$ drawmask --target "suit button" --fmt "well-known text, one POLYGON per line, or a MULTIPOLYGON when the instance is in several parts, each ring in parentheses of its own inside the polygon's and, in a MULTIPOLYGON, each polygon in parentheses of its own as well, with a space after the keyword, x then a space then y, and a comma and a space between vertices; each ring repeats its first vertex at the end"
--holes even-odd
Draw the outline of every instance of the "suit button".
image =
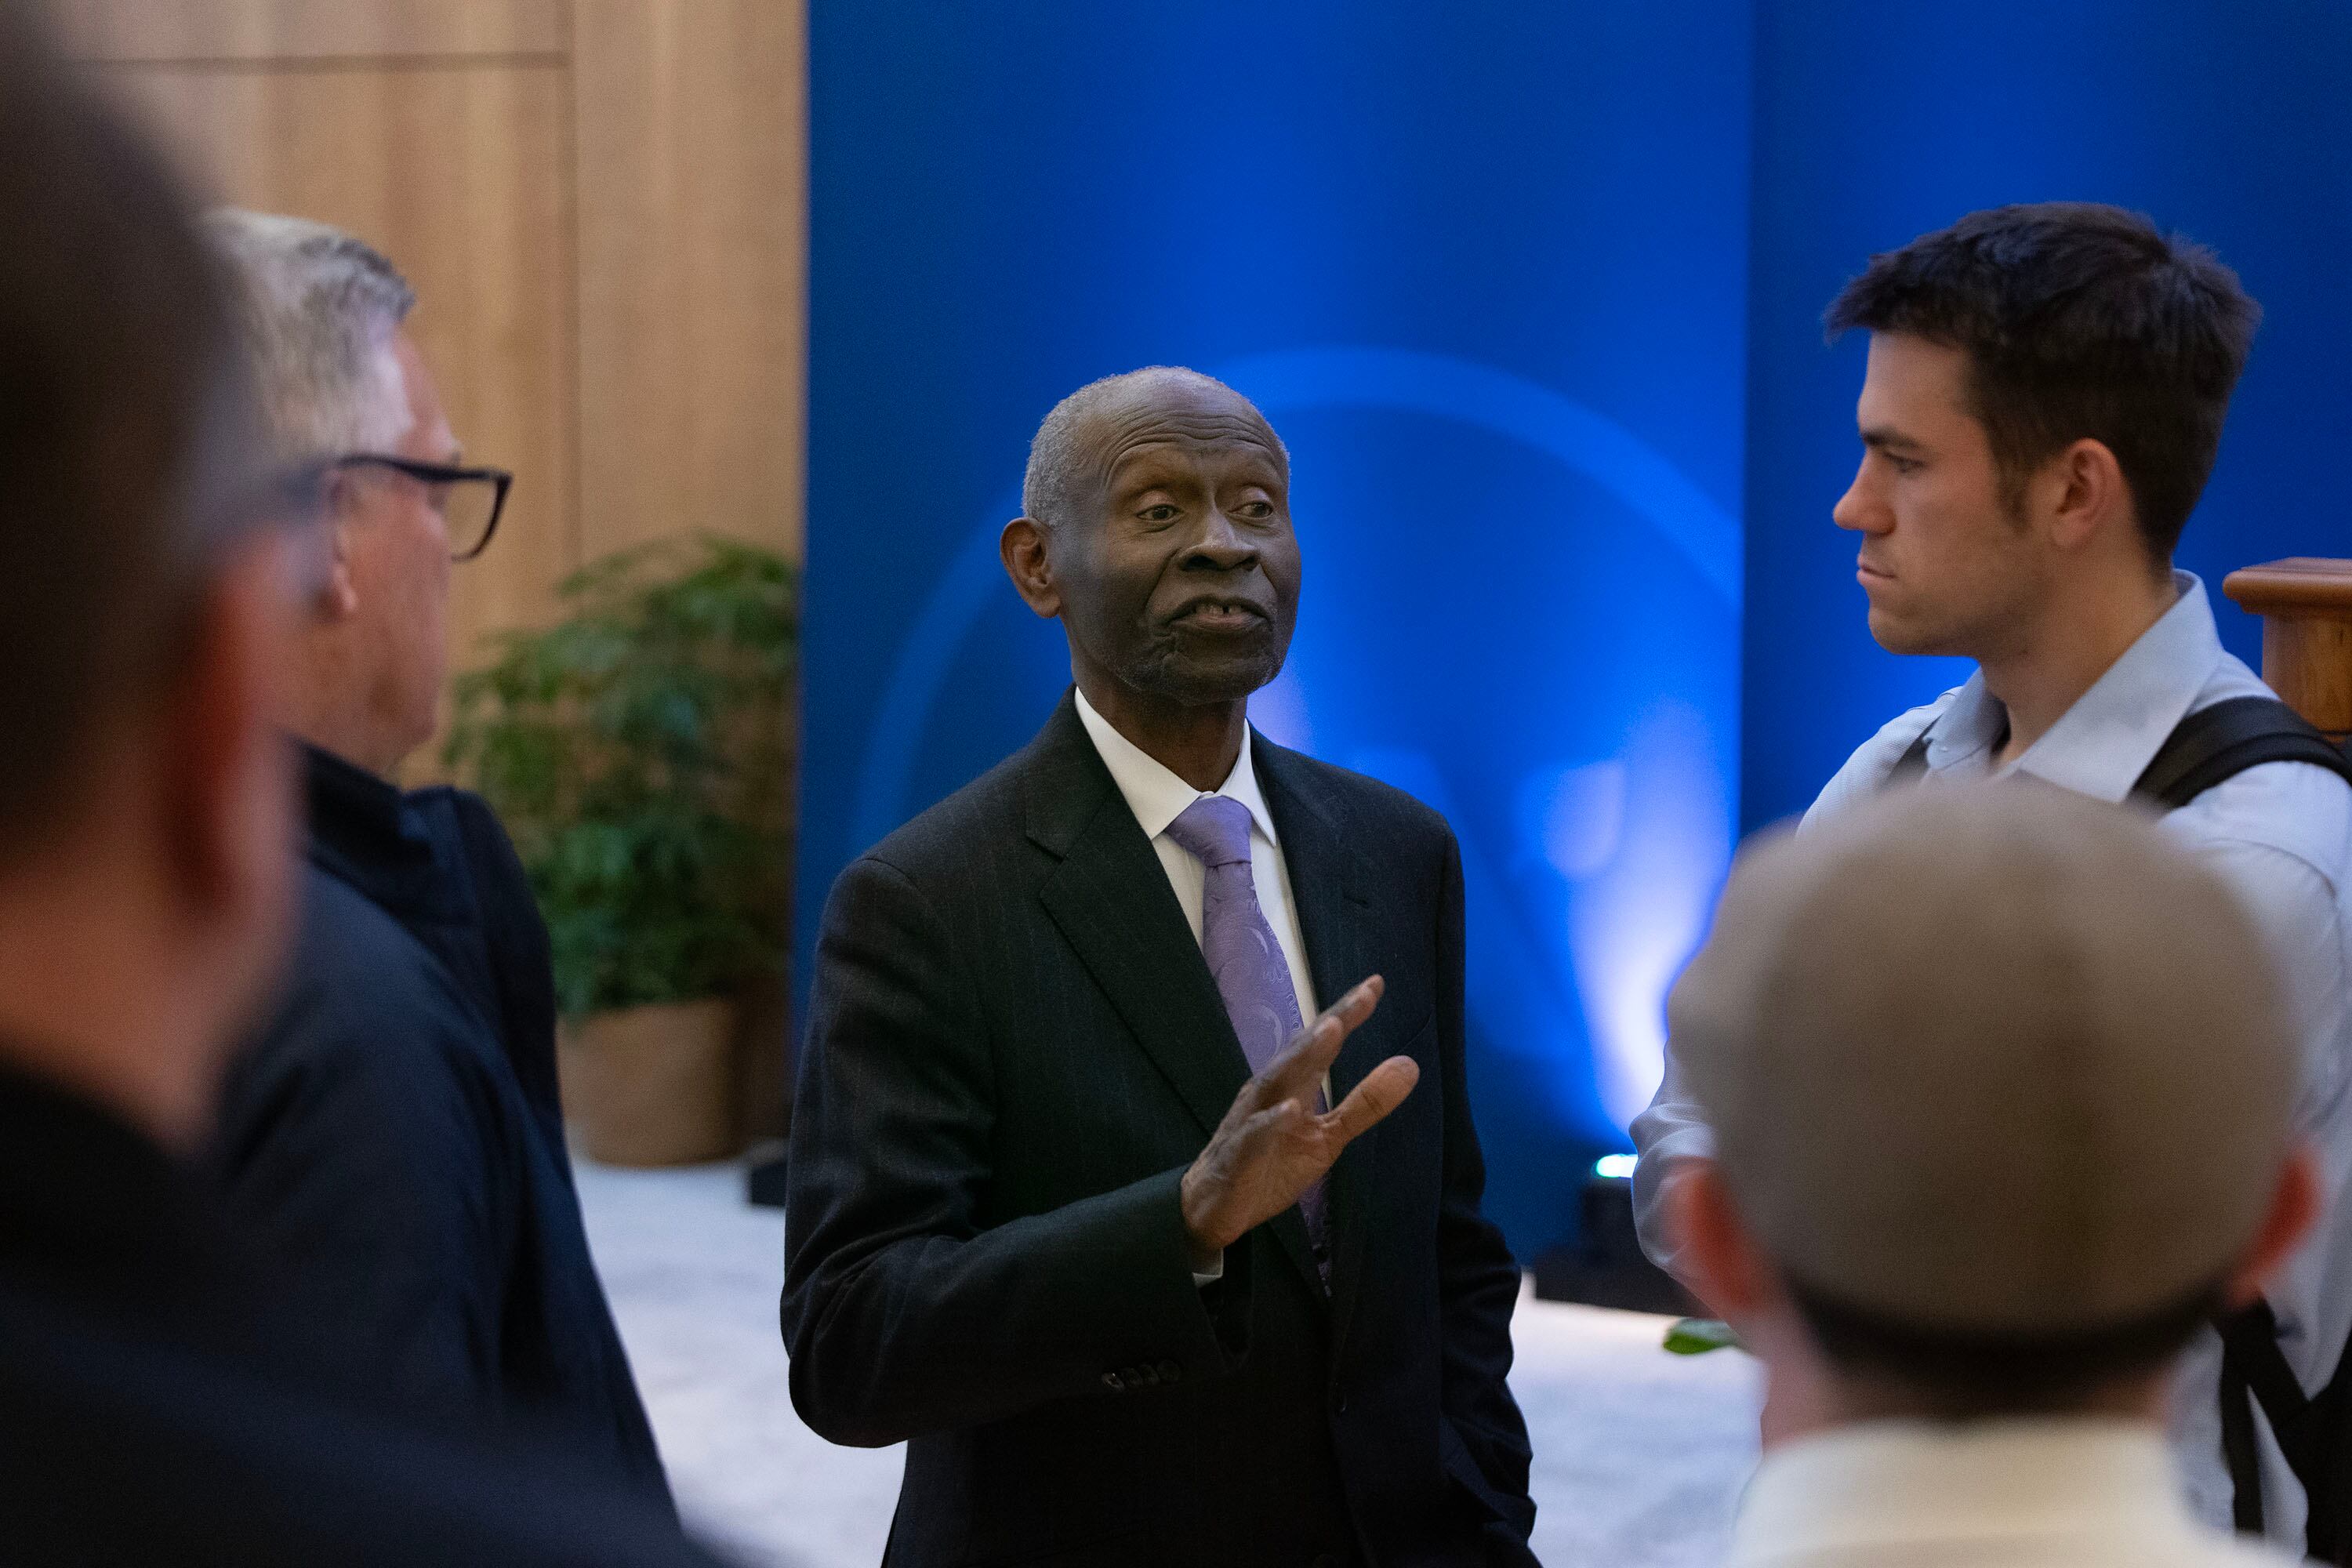
POLYGON ((1104 1373, 1101 1380, 1106 1386, 1115 1392, 1124 1391, 1126 1384, 1119 1373, 1115 1370, 1104 1373))
POLYGON ((1143 1363, 1134 1370, 1129 1374, 1130 1381, 1139 1382, 1145 1387, 1157 1386, 1160 1380, 1156 1368, 1150 1363, 1143 1363))
POLYGON ((1171 1360, 1160 1362, 1156 1369, 1162 1383, 1173 1384, 1181 1382, 1184 1373, 1180 1363, 1171 1360))

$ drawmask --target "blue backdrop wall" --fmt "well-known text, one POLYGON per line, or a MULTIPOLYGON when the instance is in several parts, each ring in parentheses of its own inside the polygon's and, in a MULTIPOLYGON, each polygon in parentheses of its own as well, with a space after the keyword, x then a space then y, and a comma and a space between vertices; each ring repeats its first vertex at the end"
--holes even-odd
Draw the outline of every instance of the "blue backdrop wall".
POLYGON ((1308 582, 1290 669, 1252 709, 1272 737, 1400 784, 1447 812, 1463 841, 1469 906, 1473 1094, 1491 1166, 1490 1206, 1524 1258, 1570 1231, 1578 1181, 1654 1084, 1663 992, 1700 932, 1738 827, 1797 810, 1870 727, 1952 679, 1948 669, 1882 656, 1864 632, 1849 542, 1826 519, 1851 468, 1859 349, 1822 346, 1819 310, 1868 254, 1992 201, 2067 195, 2126 201, 2219 246, 2272 310, 2216 483, 2185 554, 2197 571, 2338 547, 2326 458, 2348 424, 2328 371, 2352 346, 2346 273, 2348 22, 2331 8, 2168 5, 2162 27, 2142 7, 1989 5, 1959 34, 1864 4, 1360 7, 1275 0, 1162 7, 818 0, 812 12, 812 309, 804 737, 796 973, 804 987, 824 890, 847 858, 1026 741, 1067 681, 1059 631, 1022 610, 994 562, 1032 431, 1055 399, 1092 377, 1152 362, 1194 364, 1256 397, 1289 442, 1308 582))

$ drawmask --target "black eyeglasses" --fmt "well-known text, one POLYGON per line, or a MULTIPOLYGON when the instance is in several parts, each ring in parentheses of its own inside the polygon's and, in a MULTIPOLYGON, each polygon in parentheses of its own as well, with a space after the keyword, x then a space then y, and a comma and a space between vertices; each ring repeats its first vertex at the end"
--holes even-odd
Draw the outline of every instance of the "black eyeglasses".
POLYGON ((443 517, 453 549, 451 560, 460 564, 478 557, 487 547, 500 518, 514 477, 509 471, 493 468, 463 467, 419 461, 384 454, 360 453, 342 456, 329 466, 334 468, 366 466, 386 468, 426 485, 433 507, 443 517))

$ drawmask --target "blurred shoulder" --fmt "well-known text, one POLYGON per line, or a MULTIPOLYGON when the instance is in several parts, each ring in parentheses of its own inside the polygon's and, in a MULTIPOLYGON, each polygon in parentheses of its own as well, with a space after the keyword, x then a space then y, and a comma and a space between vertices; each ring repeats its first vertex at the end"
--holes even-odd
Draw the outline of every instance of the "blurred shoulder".
POLYGON ((1025 750, 1003 761, 971 783, 921 812, 858 856, 847 870, 871 873, 878 867, 920 886, 953 880, 968 873, 976 861, 992 858, 998 847, 1024 836, 1024 782, 1031 770, 1031 754, 1025 750))
POLYGON ((1254 757, 1263 784, 1291 788, 1313 805, 1318 799, 1334 803, 1353 820, 1349 825, 1368 837, 1391 847, 1432 850, 1453 848, 1455 833, 1443 814, 1406 791, 1381 780, 1275 744, 1258 736, 1254 757))
POLYGON ((312 864, 303 869, 301 929, 274 1012, 246 1053, 246 1068, 336 1071, 379 1082, 442 1077, 457 1065, 472 1076, 494 1065, 499 1048, 486 1022, 440 960, 396 919, 343 879, 312 864))

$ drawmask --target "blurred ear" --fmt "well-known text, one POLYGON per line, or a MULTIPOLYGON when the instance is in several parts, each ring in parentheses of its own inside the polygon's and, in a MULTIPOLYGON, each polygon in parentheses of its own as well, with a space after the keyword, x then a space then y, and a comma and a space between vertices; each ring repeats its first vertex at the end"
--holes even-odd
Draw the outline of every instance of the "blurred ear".
POLYGON ((1038 521, 1024 516, 1006 523, 1000 538, 1000 555, 1005 570, 1025 604, 1042 619, 1058 616, 1062 602, 1051 568, 1049 542, 1052 531, 1038 521))
POLYGON ((219 930, 236 951, 275 940, 289 900, 298 826, 294 753, 285 728, 283 674, 290 666, 302 567, 299 541, 274 530, 245 545, 208 587, 162 721, 163 835, 183 909, 190 920, 219 930))
POLYGON ((1779 1295, 1770 1266, 1752 1241, 1722 1180, 1719 1167, 1713 1160, 1677 1161, 1662 1193, 1679 1272, 1702 1301, 1727 1320, 1736 1322, 1769 1304, 1779 1295))
POLYGON ((363 501, 358 478, 346 470, 337 470, 328 477, 323 543, 330 555, 320 591, 313 601, 317 616, 331 623, 344 621, 356 614, 361 602, 352 566, 352 534, 362 520, 358 516, 363 501))
POLYGON ((2267 1286, 2317 1223, 2324 1204, 2316 1158, 2307 1146, 2297 1146, 2283 1167, 2263 1220, 2230 1279, 2226 1303, 2233 1310, 2250 1304, 2267 1286))

